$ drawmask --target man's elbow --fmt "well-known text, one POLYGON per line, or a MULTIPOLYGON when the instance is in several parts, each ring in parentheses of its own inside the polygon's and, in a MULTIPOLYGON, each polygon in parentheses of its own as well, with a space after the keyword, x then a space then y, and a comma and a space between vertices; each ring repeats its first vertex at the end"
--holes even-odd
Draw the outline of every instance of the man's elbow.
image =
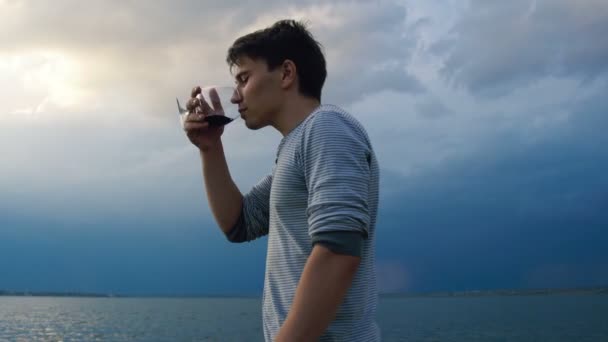
POLYGON ((247 237, 247 233, 246 229, 241 229, 243 228, 237 225, 233 227, 228 231, 228 232, 224 234, 228 241, 232 243, 240 243, 248 241, 247 237))
POLYGON ((227 228, 222 227, 222 231, 223 231, 228 241, 234 243, 238 243, 245 242, 249 240, 248 238, 247 229, 246 229, 243 215, 241 214, 230 228, 226 229, 227 228))

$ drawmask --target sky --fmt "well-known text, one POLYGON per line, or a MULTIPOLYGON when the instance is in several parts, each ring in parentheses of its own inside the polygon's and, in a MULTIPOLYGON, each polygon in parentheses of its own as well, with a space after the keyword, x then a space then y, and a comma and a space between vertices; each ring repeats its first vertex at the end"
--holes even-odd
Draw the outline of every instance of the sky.
MULTIPOLYGON (((380 204, 375 245, 378 282, 381 292, 419 292, 602 286, 608 285, 608 137, 605 130, 608 125, 608 2, 602 0, 490 1, 475 0, 349 1, 128 1, 52 1, 0 0, 0 289, 34 291, 72 291, 146 295, 261 295, 267 238, 240 244, 229 243, 215 224, 207 205, 198 153, 182 132, 175 108, 175 96, 186 100, 193 85, 233 84, 224 56, 234 39, 285 18, 305 20, 327 55, 328 75, 322 102, 343 106, 366 127, 381 166, 380 204)), ((231 175, 243 193, 271 170, 281 135, 270 127, 251 132, 239 121, 227 126, 223 138, 231 175)))

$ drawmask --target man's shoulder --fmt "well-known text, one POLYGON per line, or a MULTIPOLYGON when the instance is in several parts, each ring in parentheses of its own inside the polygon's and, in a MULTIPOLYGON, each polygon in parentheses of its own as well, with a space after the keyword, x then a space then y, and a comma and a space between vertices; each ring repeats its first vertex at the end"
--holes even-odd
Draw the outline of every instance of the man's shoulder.
POLYGON ((329 104, 325 104, 318 107, 305 121, 303 127, 303 131, 304 135, 314 133, 324 132, 323 131, 336 133, 336 130, 349 130, 367 136, 365 129, 358 119, 346 110, 338 106, 329 104))
POLYGON ((335 118, 334 119, 356 120, 357 119, 353 116, 345 109, 336 105, 328 104, 321 105, 312 112, 307 121, 311 122, 312 121, 335 118))

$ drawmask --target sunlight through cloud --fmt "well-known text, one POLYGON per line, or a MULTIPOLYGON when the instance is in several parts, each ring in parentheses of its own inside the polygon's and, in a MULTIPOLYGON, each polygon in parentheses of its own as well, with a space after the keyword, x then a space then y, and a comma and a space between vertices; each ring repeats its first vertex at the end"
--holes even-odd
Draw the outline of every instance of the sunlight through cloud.
POLYGON ((89 94, 80 85, 83 73, 80 63, 66 54, 55 51, 37 51, 32 52, 0 56, 0 69, 4 75, 8 75, 7 79, 1 79, 0 83, 4 89, 13 89, 7 93, 0 96, 5 97, 2 102, 6 107, 0 113, 0 118, 9 119, 17 117, 34 117, 39 118, 43 116, 52 114, 56 115, 65 114, 85 104, 89 94))

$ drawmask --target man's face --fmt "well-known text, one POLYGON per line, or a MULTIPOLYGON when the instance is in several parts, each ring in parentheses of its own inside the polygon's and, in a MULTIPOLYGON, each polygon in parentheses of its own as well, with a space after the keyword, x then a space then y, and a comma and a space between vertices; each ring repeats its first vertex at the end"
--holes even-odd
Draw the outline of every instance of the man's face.
POLYGON ((234 71, 236 86, 239 93, 232 98, 232 102, 238 104, 241 115, 249 129, 259 129, 273 124, 282 104, 282 94, 280 85, 281 77, 279 68, 275 71, 269 71, 266 62, 262 60, 256 60, 246 57, 241 57, 235 66, 234 71))

